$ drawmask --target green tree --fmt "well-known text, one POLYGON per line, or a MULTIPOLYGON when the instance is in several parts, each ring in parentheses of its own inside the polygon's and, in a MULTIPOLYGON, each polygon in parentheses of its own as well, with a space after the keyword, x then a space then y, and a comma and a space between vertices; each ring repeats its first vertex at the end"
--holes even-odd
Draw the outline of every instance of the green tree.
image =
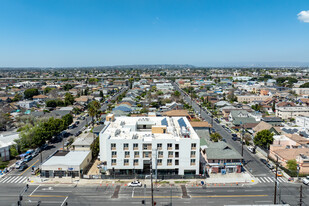
POLYGON ((91 84, 96 84, 98 81, 98 79, 96 78, 91 78, 87 81, 91 84))
POLYGON ((31 89, 28 89, 24 91, 24 95, 25 99, 32 99, 32 97, 39 94, 39 93, 38 89, 34 88, 29 88, 31 89))
POLYGON ((100 150, 99 137, 97 137, 91 145, 92 157, 96 158, 98 155, 100 150))
POLYGON ((177 97, 178 97, 182 94, 180 92, 176 90, 177 91, 174 91, 173 95, 177 97))
POLYGON ((73 123, 73 116, 71 114, 67 114, 63 116, 62 119, 64 122, 65 127, 69 127, 68 126, 73 123))
POLYGON ((297 161, 294 159, 290 160, 287 161, 287 166, 289 170, 293 171, 297 171, 297 161))
POLYGON ((300 84, 300 88, 309 88, 309 82, 308 82, 306 83, 305 83, 301 85, 300 84))
POLYGON ((74 86, 70 84, 65 84, 63 87, 63 88, 65 91, 69 91, 70 89, 74 88, 74 86))
POLYGON ((13 99, 14 102, 22 100, 22 95, 18 93, 16 94, 15 95, 13 99))
POLYGON ((215 132, 217 133, 213 133, 210 135, 210 139, 215 142, 219 142, 217 141, 222 140, 222 137, 219 133, 215 132))
POLYGON ((16 150, 17 145, 15 144, 11 146, 10 149, 10 154, 11 158, 14 158, 19 154, 17 148, 16 150))
POLYGON ((56 100, 49 100, 45 102, 45 103, 47 107, 52 107, 53 108, 57 107, 57 103, 56 100))
POLYGON ((72 105, 74 102, 74 98, 72 94, 68 92, 65 94, 64 104, 67 105, 72 105))
POLYGON ((268 148, 269 145, 273 143, 273 134, 268 130, 263 130, 259 132, 258 132, 254 138, 253 140, 255 145, 260 146, 266 148, 268 148))
POLYGON ((45 95, 49 93, 50 91, 54 89, 55 88, 46 87, 43 91, 43 92, 45 95))

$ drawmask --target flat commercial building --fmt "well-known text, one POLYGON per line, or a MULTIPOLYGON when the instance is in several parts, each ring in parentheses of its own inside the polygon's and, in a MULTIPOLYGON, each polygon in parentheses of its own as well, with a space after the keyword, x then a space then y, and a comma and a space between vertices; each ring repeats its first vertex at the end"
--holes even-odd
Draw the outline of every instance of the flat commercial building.
POLYGON ((41 165, 41 170, 42 176, 49 177, 65 177, 67 176, 72 177, 78 177, 82 175, 84 170, 89 164, 91 160, 92 156, 92 155, 91 151, 57 151, 53 156, 41 165))
POLYGON ((151 165, 152 164, 153 169, 157 168, 159 174, 173 174, 177 175, 194 174, 199 174, 200 150, 200 139, 188 121, 186 117, 149 117, 145 118, 135 117, 117 117, 116 119, 112 118, 106 122, 106 126, 100 133, 100 155, 101 161, 106 162, 107 170, 111 171, 115 171, 121 174, 149 174, 151 165))

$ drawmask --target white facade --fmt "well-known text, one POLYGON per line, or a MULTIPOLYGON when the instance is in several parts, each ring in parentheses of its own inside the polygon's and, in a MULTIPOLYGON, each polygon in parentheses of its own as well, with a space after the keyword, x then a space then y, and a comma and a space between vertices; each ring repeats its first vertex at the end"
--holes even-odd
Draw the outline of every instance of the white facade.
POLYGON ((295 118, 295 122, 297 126, 303 127, 305 128, 309 128, 309 117, 307 117, 299 116, 295 118))
POLYGON ((282 119, 295 118, 298 116, 309 116, 309 107, 295 106, 291 106, 287 107, 280 107, 276 108, 276 115, 277 117, 281 117, 282 119))
POLYGON ((36 106, 36 102, 34 101, 19 101, 18 104, 21 108, 24 108, 29 109, 35 106, 36 106))
POLYGON ((154 169, 156 168, 156 159, 158 172, 162 171, 172 171, 176 174, 183 175, 188 173, 195 174, 199 174, 199 166, 200 158, 199 154, 200 146, 200 139, 186 118, 178 117, 150 117, 146 118, 132 117, 118 117, 115 121, 106 123, 107 125, 100 133, 100 155, 101 161, 106 162, 108 170, 135 170, 146 171, 151 161, 154 169))

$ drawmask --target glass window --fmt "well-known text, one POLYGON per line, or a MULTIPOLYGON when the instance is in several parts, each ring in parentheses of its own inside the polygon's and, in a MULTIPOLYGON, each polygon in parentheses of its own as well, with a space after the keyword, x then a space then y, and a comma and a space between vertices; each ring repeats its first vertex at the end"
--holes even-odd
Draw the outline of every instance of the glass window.
POLYGON ((169 151, 168 154, 169 158, 171 156, 173 156, 173 152, 169 151))
POLYGON ((111 148, 116 148, 116 144, 115 143, 111 143, 111 148))
POLYGON ((192 143, 191 146, 191 148, 196 148, 196 143, 192 143))
POLYGON ((134 143, 133 146, 133 148, 138 148, 138 144, 136 143, 134 143))
POLYGON ((117 154, 117 152, 116 151, 112 151, 112 156, 116 156, 117 154))
POLYGON ((129 146, 129 144, 128 143, 124 143, 123 145, 125 149, 126 147, 126 150, 129 146))
POLYGON ((126 151, 125 154, 125 156, 130 156, 130 152, 126 151))
POLYGON ((172 159, 167 159, 167 163, 172 163, 172 159))
POLYGON ((124 163, 127 164, 129 163, 129 159, 124 159, 124 163))
POLYGON ((116 164, 116 159, 113 159, 111 160, 112 164, 116 164))
POLYGON ((138 163, 138 159, 134 159, 134 163, 137 164, 138 163))
POLYGON ((157 143, 157 148, 162 148, 162 144, 160 142, 158 145, 157 143))
POLYGON ((196 152, 195 151, 191 151, 191 156, 195 156, 196 152))
POLYGON ((172 143, 168 143, 167 146, 169 148, 173 147, 172 146, 172 143))
POLYGON ((178 150, 179 150, 179 144, 175 144, 175 149, 178 150))

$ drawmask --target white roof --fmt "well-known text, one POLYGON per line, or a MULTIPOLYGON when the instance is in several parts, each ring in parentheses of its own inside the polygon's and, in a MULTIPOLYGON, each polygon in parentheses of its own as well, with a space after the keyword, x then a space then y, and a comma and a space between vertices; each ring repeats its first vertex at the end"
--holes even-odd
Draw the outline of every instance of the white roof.
POLYGON ((0 136, 0 147, 4 147, 9 146, 15 144, 14 140, 21 138, 19 137, 19 133, 15 133, 15 132, 13 133, 2 133, 0 136))
POLYGON ((91 151, 71 151, 64 156, 53 156, 41 165, 44 166, 56 166, 60 165, 69 166, 79 166, 85 159, 91 151))
POLYGON ((200 139, 196 133, 189 122, 186 117, 147 117, 143 118, 139 117, 133 117, 121 116, 123 117, 118 117, 106 127, 102 135, 109 139, 141 139, 147 141, 154 139, 179 139, 184 138, 183 134, 190 135, 185 138, 200 139), (166 126, 166 133, 152 133, 151 126, 159 127, 157 126, 166 126), (147 125, 149 129, 137 129, 142 125, 147 125), (186 125, 180 125, 179 120, 186 125))

